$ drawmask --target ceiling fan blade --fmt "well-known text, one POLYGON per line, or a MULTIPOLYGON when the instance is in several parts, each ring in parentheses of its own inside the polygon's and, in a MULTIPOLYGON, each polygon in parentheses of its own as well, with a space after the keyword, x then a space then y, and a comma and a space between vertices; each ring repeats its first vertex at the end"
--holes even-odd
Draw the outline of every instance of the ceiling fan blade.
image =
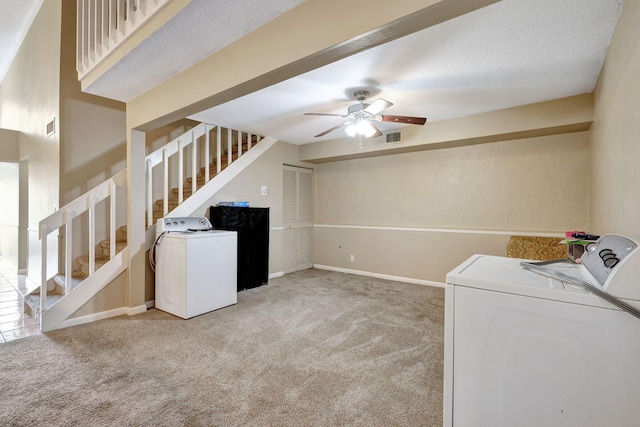
POLYGON ((381 115, 381 121, 408 124, 424 125, 427 119, 420 117, 403 116, 381 115))
POLYGON ((374 134, 369 137, 371 138, 375 138, 383 135, 382 134, 382 133, 378 128, 373 122, 370 122, 370 125, 375 129, 375 133, 374 134))
POLYGON ((344 117, 348 117, 340 114, 322 113, 303 113, 303 115, 308 115, 325 116, 331 116, 344 117))
POLYGON ((394 104, 390 102, 381 98, 375 101, 367 107, 364 111, 372 115, 376 115, 393 105, 394 104))
POLYGON ((319 134, 315 135, 315 137, 320 137, 325 135, 333 131, 342 127, 350 124, 352 122, 345 122, 341 124, 340 124, 329 129, 319 134))

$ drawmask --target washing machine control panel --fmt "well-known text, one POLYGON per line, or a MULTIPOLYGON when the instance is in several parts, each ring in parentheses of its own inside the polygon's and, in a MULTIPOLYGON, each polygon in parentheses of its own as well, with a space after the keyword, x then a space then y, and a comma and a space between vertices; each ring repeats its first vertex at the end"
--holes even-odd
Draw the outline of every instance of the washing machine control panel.
POLYGON ((170 232, 178 232, 195 231, 208 230, 212 228, 211 224, 206 217, 177 217, 173 218, 167 217, 165 218, 160 218, 157 223, 157 233, 170 232))
MULTIPOLYGON (((635 241, 623 236, 610 234, 606 234, 595 242, 587 246, 587 250, 581 259, 582 264, 597 281, 601 286, 605 286, 609 282, 617 275, 621 274, 626 276, 626 270, 637 270, 640 262, 640 257, 638 251, 638 245, 635 241)), ((638 286, 635 282, 633 285, 638 286)))

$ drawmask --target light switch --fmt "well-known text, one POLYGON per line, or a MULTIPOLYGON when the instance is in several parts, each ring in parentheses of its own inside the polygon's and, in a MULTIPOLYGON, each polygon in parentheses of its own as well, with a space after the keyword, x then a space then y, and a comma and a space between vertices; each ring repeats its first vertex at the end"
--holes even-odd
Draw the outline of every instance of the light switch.
POLYGON ((268 187, 266 186, 262 186, 261 189, 261 195, 265 196, 268 195, 268 187))

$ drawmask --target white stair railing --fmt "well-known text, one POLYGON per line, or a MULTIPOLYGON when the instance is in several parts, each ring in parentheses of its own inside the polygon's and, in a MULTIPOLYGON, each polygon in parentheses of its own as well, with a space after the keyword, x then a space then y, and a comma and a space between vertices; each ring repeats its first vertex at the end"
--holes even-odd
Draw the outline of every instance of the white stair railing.
POLYGON ((65 293, 71 290, 73 266, 72 268, 72 241, 73 219, 87 211, 89 220, 88 240, 89 254, 89 276, 95 272, 95 255, 96 237, 95 209, 96 205, 109 197, 109 207, 110 225, 109 229, 110 257, 114 258, 116 247, 116 216, 118 199, 117 194, 118 189, 126 187, 126 171, 122 171, 78 198, 61 208, 39 223, 39 238, 41 242, 42 258, 42 263, 40 297, 40 313, 44 313, 47 308, 47 272, 48 268, 47 261, 47 236, 52 232, 64 227, 65 235, 65 293))
MULTIPOLYGON (((215 167, 217 175, 222 169, 221 157, 227 152, 228 166, 234 161, 234 147, 238 159, 243 153, 243 141, 247 142, 247 150, 265 137, 202 123, 145 157, 146 159, 148 187, 147 193, 148 229, 153 225, 153 167, 159 165, 163 167, 163 187, 164 217, 168 212, 169 193, 171 185, 169 164, 172 156, 177 155, 179 164, 177 176, 179 205, 183 202, 183 184, 187 175, 184 170, 185 156, 185 149, 191 148, 191 159, 192 195, 197 191, 197 178, 200 167, 204 166, 205 184, 210 180, 210 164, 212 160, 211 151, 215 153, 217 159, 215 167), (211 147, 212 139, 216 147, 211 147)), ((40 321, 48 308, 47 291, 48 270, 47 259, 47 236, 64 226, 65 241, 64 276, 64 293, 68 293, 72 289, 73 259, 72 251, 73 241, 73 220, 86 213, 88 219, 89 277, 96 272, 95 258, 96 238, 96 229, 101 230, 107 228, 106 223, 96 224, 96 205, 109 198, 109 226, 110 260, 117 259, 119 263, 125 263, 126 259, 116 252, 117 225, 116 220, 117 212, 126 211, 125 207, 118 206, 117 192, 127 186, 126 170, 125 169, 39 222, 39 238, 41 242, 42 260, 40 295, 40 321)), ((123 264, 119 267, 127 267, 123 264)))
POLYGON ((88 73, 157 13, 172 0, 77 0, 77 54, 76 58, 79 80, 83 79, 88 73))
POLYGON ((258 142, 264 137, 202 123, 146 156, 147 192, 146 190, 147 230, 154 225, 153 205, 155 201, 153 170, 158 165, 162 165, 162 200, 163 208, 162 217, 168 216, 170 201, 169 192, 177 185, 178 198, 177 205, 181 204, 184 200, 184 182, 189 175, 185 172, 185 150, 191 148, 191 195, 197 191, 197 178, 200 168, 204 168, 204 181, 205 185, 210 179, 210 165, 212 158, 210 154, 213 150, 216 154, 216 175, 222 170, 222 157, 224 150, 223 141, 225 132, 226 136, 227 166, 233 162, 233 152, 237 152, 237 159, 243 154, 243 141, 248 141, 248 148, 252 146, 253 137, 258 142), (172 181, 172 175, 170 165, 173 156, 177 156, 177 171, 172 181), (215 137, 211 139, 211 134, 215 129, 215 137), (212 140, 215 147, 211 148, 212 140))

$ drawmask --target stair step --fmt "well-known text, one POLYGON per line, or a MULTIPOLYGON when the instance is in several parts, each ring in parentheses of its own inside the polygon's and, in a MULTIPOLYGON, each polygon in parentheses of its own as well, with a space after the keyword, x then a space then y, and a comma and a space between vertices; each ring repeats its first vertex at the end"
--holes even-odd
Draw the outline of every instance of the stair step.
MULTIPOLYGON (((111 256, 110 255, 110 247, 111 245, 109 240, 105 240, 99 243, 99 244, 101 251, 101 255, 107 257, 111 256)), ((118 253, 124 249, 127 245, 127 241, 116 241, 116 253, 118 253)))
POLYGON ((116 232, 116 241, 121 241, 126 242, 127 240, 127 227, 128 226, 124 225, 120 227, 119 227, 116 232))
MULTIPOLYGON (((79 269, 77 272, 74 272, 74 276, 83 274, 89 276, 89 256, 87 255, 85 256, 79 257, 77 261, 78 261, 79 269)), ((111 259, 107 256, 96 255, 95 260, 95 271, 107 262, 111 259)))
MULTIPOLYGON (((30 294, 24 297, 24 309, 25 313, 30 315, 38 323, 40 319, 40 296, 39 292, 30 294)), ((50 307, 58 301, 64 296, 58 293, 52 292, 47 292, 47 307, 50 307)))
MULTIPOLYGON (((56 285, 56 289, 61 289, 56 291, 55 293, 64 294, 65 282, 65 276, 61 274, 53 276, 53 280, 56 285)), ((85 280, 89 276, 84 274, 78 273, 72 274, 71 283, 71 289, 73 289, 85 280)))
MULTIPOLYGON (((183 188, 191 188, 192 182, 193 181, 192 177, 187 177, 185 180, 185 186, 184 184, 183 188)), ((205 183, 205 181, 204 176, 202 176, 198 175, 196 181, 198 186, 206 184, 205 183)))
MULTIPOLYGON (((162 211, 164 205, 163 200, 156 200, 153 206, 155 211, 156 210, 162 211)), ((175 201, 171 201, 173 200, 169 199, 168 204, 169 208, 168 210, 170 211, 178 206, 177 200, 175 201)))

